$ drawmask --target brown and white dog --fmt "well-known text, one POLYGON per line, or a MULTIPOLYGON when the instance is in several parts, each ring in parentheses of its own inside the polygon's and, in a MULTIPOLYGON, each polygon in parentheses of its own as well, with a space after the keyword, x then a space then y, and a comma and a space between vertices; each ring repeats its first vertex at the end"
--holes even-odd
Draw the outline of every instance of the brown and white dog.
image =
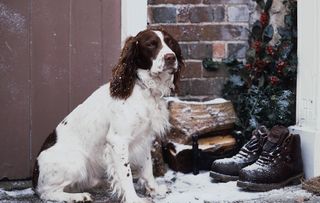
POLYGON ((152 164, 150 152, 153 137, 163 135, 170 127, 167 105, 163 97, 170 94, 175 87, 181 68, 184 66, 179 45, 176 40, 165 31, 147 29, 139 33, 134 37, 130 37, 126 41, 117 65, 113 68, 113 78, 111 82, 100 87, 81 104, 70 113, 56 128, 52 134, 46 140, 37 159, 33 174, 33 186, 40 198, 46 200, 73 202, 92 200, 90 194, 83 191, 96 185, 102 180, 107 178, 111 179, 114 193, 118 194, 124 202, 136 203, 147 202, 147 199, 143 199, 137 196, 133 183, 131 170, 133 166, 138 172, 140 180, 151 194, 166 193, 165 185, 160 186, 156 183, 152 171, 152 164))

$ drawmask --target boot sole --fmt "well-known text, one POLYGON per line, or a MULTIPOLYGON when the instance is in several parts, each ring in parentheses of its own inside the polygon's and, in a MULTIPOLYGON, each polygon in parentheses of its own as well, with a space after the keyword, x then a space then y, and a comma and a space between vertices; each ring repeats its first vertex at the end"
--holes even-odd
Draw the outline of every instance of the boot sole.
POLYGON ((228 175, 215 172, 211 171, 210 172, 210 177, 214 179, 215 181, 222 182, 237 181, 239 178, 239 176, 232 176, 228 175))
POLYGON ((237 186, 240 187, 245 190, 256 191, 260 192, 267 191, 274 189, 277 189, 282 188, 291 183, 292 185, 296 185, 301 183, 301 181, 300 181, 303 176, 303 173, 301 173, 284 181, 280 183, 263 184, 257 183, 247 182, 238 180, 237 182, 237 186))

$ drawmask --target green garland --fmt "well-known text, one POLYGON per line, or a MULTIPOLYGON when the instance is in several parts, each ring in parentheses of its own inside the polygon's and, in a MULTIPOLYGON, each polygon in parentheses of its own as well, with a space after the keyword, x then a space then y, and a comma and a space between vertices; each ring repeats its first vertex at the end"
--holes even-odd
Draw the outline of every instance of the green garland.
MULTIPOLYGON (((277 28, 281 38, 277 44, 272 46, 270 43, 274 33, 274 28, 269 22, 269 10, 272 4, 272 0, 262 1, 264 0, 255 0, 262 9, 260 19, 253 24, 249 37, 249 43, 250 47, 246 53, 246 63, 233 59, 228 59, 223 61, 224 65, 228 66, 230 75, 223 89, 223 96, 233 102, 237 114, 236 129, 242 132, 246 139, 250 138, 252 130, 261 125, 265 125, 270 128, 277 124, 288 126, 295 123, 295 109, 297 62, 297 6, 295 0, 289 0, 283 1, 288 11, 284 18, 285 27, 277 28)), ((205 68, 209 69, 212 63, 214 68, 218 65, 207 59, 202 61, 205 68)))

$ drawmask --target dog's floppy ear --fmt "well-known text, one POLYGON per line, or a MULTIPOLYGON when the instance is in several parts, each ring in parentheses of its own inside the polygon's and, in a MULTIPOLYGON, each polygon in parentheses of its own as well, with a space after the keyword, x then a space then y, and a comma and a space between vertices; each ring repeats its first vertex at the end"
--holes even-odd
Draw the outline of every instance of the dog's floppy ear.
POLYGON ((184 70, 185 66, 183 58, 181 49, 177 40, 176 40, 167 32, 163 30, 160 30, 164 33, 165 37, 165 41, 170 48, 175 54, 177 58, 178 64, 178 69, 176 73, 174 73, 174 78, 173 82, 175 87, 174 90, 174 92, 178 92, 179 88, 178 85, 179 79, 180 81, 181 72, 184 70))
MULTIPOLYGON (((173 83, 175 87, 174 92, 178 92, 179 90, 178 82, 180 81, 181 72, 185 69, 185 64, 183 60, 183 58, 181 54, 181 50, 180 52, 180 55, 178 55, 176 54, 177 59, 178 63, 178 68, 177 72, 174 73, 174 78, 173 83)), ((180 47, 179 48, 180 50, 180 47)))
POLYGON ((126 41, 121 53, 118 63, 113 69, 112 71, 112 75, 113 77, 110 83, 110 93, 112 97, 119 99, 127 99, 132 93, 135 83, 135 81, 137 77, 137 72, 136 57, 138 57, 138 44, 134 37, 129 37, 126 41))

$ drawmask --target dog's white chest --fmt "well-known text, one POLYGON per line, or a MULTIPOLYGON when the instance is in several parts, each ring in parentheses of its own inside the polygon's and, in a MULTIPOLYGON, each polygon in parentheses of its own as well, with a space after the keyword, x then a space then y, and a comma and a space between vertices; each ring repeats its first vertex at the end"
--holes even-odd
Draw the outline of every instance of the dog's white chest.
POLYGON ((168 111, 166 103, 163 101, 160 102, 155 104, 153 109, 151 110, 150 111, 148 117, 150 118, 151 126, 151 130, 154 131, 155 134, 159 135, 163 135, 170 125, 169 122, 169 111, 168 111))
POLYGON ((138 99, 133 108, 131 108, 135 110, 136 119, 135 126, 135 130, 134 137, 141 136, 141 135, 148 136, 154 136, 152 135, 160 136, 164 134, 168 130, 170 125, 169 122, 169 112, 167 107, 167 103, 161 98, 156 99, 148 94, 144 94, 145 92, 141 93, 142 98, 138 99))

